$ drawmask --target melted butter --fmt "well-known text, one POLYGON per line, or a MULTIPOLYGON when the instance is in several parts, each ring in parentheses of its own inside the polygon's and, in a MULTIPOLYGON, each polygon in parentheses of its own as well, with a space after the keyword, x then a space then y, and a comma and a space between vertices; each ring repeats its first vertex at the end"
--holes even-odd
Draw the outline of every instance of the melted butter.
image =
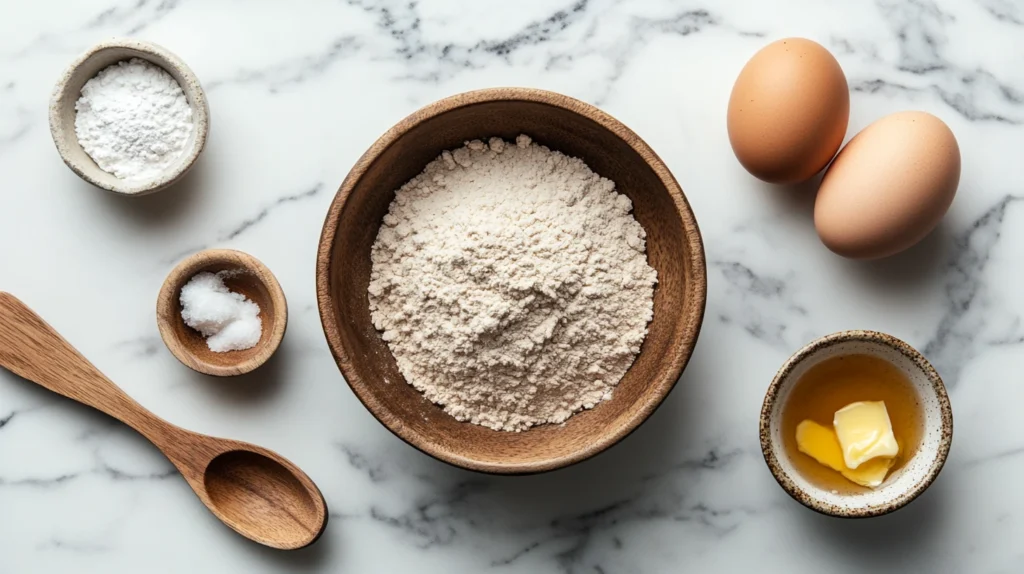
POLYGON ((845 464, 843 451, 834 429, 819 424, 810 420, 805 420, 798 425, 796 431, 796 439, 799 450, 815 459, 819 463, 837 471, 845 477, 859 485, 873 488, 881 485, 895 462, 893 457, 881 457, 873 458, 862 463, 855 469, 851 469, 845 464))
MULTIPOLYGON (((847 355, 827 359, 817 364, 798 380, 783 406, 782 419, 782 433, 785 450, 795 469, 806 479, 819 488, 850 494, 868 491, 869 487, 856 483, 844 476, 836 467, 801 450, 797 442, 797 426, 806 419, 835 434, 833 428, 835 413, 847 405, 862 401, 884 401, 895 438, 902 450, 893 458, 889 476, 895 473, 916 453, 921 441, 923 429, 923 414, 915 391, 910 382, 900 370, 883 359, 866 355, 847 355)), ((835 450, 830 450, 830 454, 822 455, 835 462, 835 450)), ((840 447, 839 461, 843 460, 840 447)))

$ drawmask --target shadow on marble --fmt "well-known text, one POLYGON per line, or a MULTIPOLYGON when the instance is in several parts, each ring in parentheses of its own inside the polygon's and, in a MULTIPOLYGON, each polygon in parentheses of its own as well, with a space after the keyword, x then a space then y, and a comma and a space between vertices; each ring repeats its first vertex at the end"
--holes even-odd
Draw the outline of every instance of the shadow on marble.
MULTIPOLYGON (((14 408, 11 420, 25 412, 45 408, 54 407, 62 410, 57 416, 70 427, 77 430, 79 439, 88 438, 101 430, 105 431, 112 427, 125 426, 122 422, 100 411, 53 392, 35 383, 0 368, 0 406, 9 404, 7 392, 19 398, 14 403, 21 405, 29 404, 33 406, 14 408)), ((55 441, 52 446, 55 450, 65 448, 66 444, 55 441)), ((45 443, 50 437, 43 437, 41 445, 45 443)), ((145 441, 140 435, 140 440, 145 441)))
POLYGON ((201 374, 190 370, 188 375, 194 386, 207 395, 207 399, 215 403, 252 404, 271 401, 282 392, 286 384, 287 373, 295 371, 292 362, 294 352, 286 337, 279 348, 264 365, 249 373, 228 377, 215 377, 201 374))
POLYGON ((163 226, 176 225, 176 221, 184 217, 194 208, 203 187, 208 185, 208 163, 200 158, 192 169, 177 183, 161 191, 148 195, 137 197, 124 197, 101 190, 84 181, 79 180, 79 185, 84 188, 82 192, 91 192, 98 196, 101 203, 124 224, 136 224, 142 233, 151 233, 153 229, 163 226))
POLYGON ((786 212, 800 215, 805 220, 808 227, 814 229, 814 205, 817 192, 824 175, 824 170, 805 182, 786 185, 776 185, 758 181, 758 184, 762 191, 786 207, 786 212))
POLYGON ((880 567, 895 566, 905 561, 906 557, 913 556, 925 551, 937 538, 936 531, 949 526, 950 504, 947 497, 954 494, 946 487, 947 482, 940 478, 917 499, 902 509, 888 515, 869 519, 840 519, 824 516, 814 512, 802 512, 808 548, 826 548, 836 555, 835 563, 853 563, 863 562, 867 556, 880 567))
MULTIPOLYGON (((75 439, 83 444, 74 447, 95 450, 108 441, 111 433, 123 433, 125 441, 117 445, 119 449, 138 449, 152 455, 154 460, 159 460, 160 469, 155 470, 150 474, 133 474, 108 465, 108 463, 97 457, 97 467, 83 470, 74 474, 98 473, 115 481, 130 481, 163 478, 167 476, 184 485, 177 473, 166 474, 174 468, 144 437, 117 420, 99 411, 58 395, 6 371, 0 369, 0 395, 10 386, 18 387, 19 394, 33 404, 63 409, 60 413, 49 416, 57 416, 74 428, 80 428, 75 439)), ((246 551, 259 553, 261 561, 276 565, 278 571, 312 571, 331 560, 336 560, 338 541, 332 537, 330 524, 323 536, 313 546, 300 550, 286 552, 265 547, 249 540, 223 527, 219 542, 226 547, 234 546, 246 551)), ((44 439, 39 442, 39 448, 59 452, 68 445, 60 441, 50 442, 44 439)), ((36 479, 40 485, 56 484, 66 479, 67 474, 53 478, 42 478, 36 479)), ((199 504, 191 495, 181 498, 182 503, 199 504)), ((340 529, 341 519, 331 518, 335 529, 340 529)), ((205 518, 221 526, 215 517, 211 514, 205 518)), ((0 463, 0 475, 4 469, 4 465, 0 463)), ((255 384, 251 382, 240 383, 246 385, 255 384)), ((264 367, 270 367, 270 361, 264 367)))
MULTIPOLYGON (((917 244, 902 252, 886 258, 869 261, 853 260, 835 256, 849 271, 852 276, 875 288, 899 290, 915 290, 934 281, 939 281, 950 254, 954 238, 948 222, 942 219, 934 231, 917 244)), ((814 232, 814 206, 816 195, 824 174, 823 171, 807 182, 791 185, 776 185, 758 182, 763 192, 784 206, 787 216, 796 215, 810 231, 814 232)))
POLYGON ((866 282, 878 287, 889 288, 894 290, 915 289, 937 282, 942 282, 946 264, 951 256, 954 239, 953 232, 947 220, 942 220, 934 231, 917 244, 906 250, 886 258, 868 261, 849 260, 849 267, 866 282))
POLYGON ((338 547, 341 542, 339 533, 340 529, 340 524, 331 524, 333 517, 329 522, 327 528, 319 540, 312 545, 303 549, 288 551, 277 550, 263 546, 230 532, 224 536, 225 553, 234 550, 227 547, 232 546, 240 552, 258 554, 260 562, 274 566, 269 571, 288 572, 308 572, 317 571, 322 566, 333 561, 336 565, 342 561, 338 547))
POLYGON ((423 457, 411 463, 420 479, 429 483, 434 494, 428 497, 430 507, 446 508, 463 520, 488 522, 496 514, 509 524, 547 524, 556 530, 574 531, 596 521, 614 518, 615 514, 630 515, 647 512, 672 512, 672 508, 645 509, 652 501, 647 499, 666 479, 678 485, 687 505, 697 503, 685 496, 690 484, 699 479, 701 473, 728 463, 729 455, 710 445, 699 443, 697 437, 704 435, 698 426, 707 419, 699 414, 704 402, 700 397, 701 385, 711 380, 712 364, 702 357, 699 348, 683 376, 672 392, 648 421, 618 444, 593 458, 564 469, 536 475, 506 477, 478 474, 423 457))
MULTIPOLYGON (((40 485, 56 484, 81 475, 93 474, 113 480, 125 480, 129 481, 162 478, 173 468, 165 456, 138 432, 119 420, 101 411, 60 395, 0 368, 0 404, 4 403, 9 389, 19 397, 18 403, 32 405, 15 408, 0 426, 0 432, 12 421, 19 425, 27 423, 38 438, 37 448, 45 459, 63 458, 67 450, 91 452, 94 464, 53 476, 45 473, 29 479, 31 484, 40 485), (109 447, 142 465, 133 470, 125 470, 107 460, 105 453, 109 447), (23 415, 46 408, 47 414, 33 414, 31 422, 20 420, 23 415)), ((14 467, 23 463, 16 458, 12 460, 0 460, 0 484, 6 470, 5 463, 14 467)))

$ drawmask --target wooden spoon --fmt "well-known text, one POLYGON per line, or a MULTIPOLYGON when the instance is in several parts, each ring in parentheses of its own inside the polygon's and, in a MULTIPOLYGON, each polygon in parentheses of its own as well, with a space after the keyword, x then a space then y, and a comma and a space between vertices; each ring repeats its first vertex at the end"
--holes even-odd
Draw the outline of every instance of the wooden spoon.
POLYGON ((129 425, 160 449, 177 468, 200 499, 220 520, 242 535, 264 545, 281 549, 298 549, 314 543, 326 528, 327 508, 321 492, 303 471, 276 453, 255 445, 195 433, 170 424, 142 407, 108 379, 40 317, 13 295, 0 291, 0 366, 63 396, 101 411, 129 425))

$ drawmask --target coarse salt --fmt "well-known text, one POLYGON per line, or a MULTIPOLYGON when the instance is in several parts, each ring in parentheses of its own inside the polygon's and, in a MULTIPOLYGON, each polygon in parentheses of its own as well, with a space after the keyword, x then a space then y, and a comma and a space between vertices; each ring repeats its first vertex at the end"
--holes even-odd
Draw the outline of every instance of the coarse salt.
POLYGON ((217 273, 201 272, 192 277, 180 291, 180 300, 182 307, 181 316, 188 326, 200 332, 205 338, 210 351, 221 352, 250 349, 258 343, 262 334, 262 323, 259 317, 260 309, 258 305, 241 294, 230 291, 224 283, 224 277, 230 277, 230 272, 221 272, 217 273))

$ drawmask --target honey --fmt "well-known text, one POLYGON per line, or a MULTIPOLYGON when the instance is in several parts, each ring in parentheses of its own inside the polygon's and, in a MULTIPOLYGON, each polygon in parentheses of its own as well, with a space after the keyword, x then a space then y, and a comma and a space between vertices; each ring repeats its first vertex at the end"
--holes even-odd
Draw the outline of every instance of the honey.
POLYGON ((900 469, 916 452, 920 445, 923 431, 923 411, 916 392, 905 374, 886 360, 868 355, 847 355, 826 359, 811 368, 798 380, 783 406, 782 417, 782 432, 785 450, 797 471, 812 484, 820 488, 846 494, 868 492, 869 488, 853 483, 838 472, 820 463, 798 449, 796 441, 796 427, 803 420, 811 420, 831 428, 835 412, 848 404, 860 401, 884 401, 892 424, 893 432, 900 446, 900 451, 888 476, 900 469))

